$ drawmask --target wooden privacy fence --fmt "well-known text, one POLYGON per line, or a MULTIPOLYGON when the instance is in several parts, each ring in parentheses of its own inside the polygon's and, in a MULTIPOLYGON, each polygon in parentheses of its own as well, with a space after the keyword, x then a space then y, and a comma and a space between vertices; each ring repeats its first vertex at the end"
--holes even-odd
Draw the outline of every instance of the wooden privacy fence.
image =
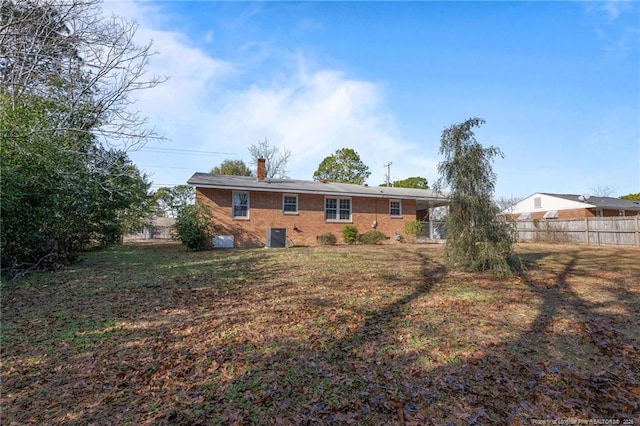
POLYGON ((640 215, 628 217, 608 217, 564 219, 519 220, 514 222, 514 231, 519 242, 543 242, 574 243, 592 245, 640 246, 640 215))
POLYGON ((168 240, 172 239, 173 234, 175 231, 175 218, 165 217, 158 218, 154 218, 149 224, 139 229, 136 233, 125 235, 124 240, 127 241, 139 241, 162 240, 168 240))

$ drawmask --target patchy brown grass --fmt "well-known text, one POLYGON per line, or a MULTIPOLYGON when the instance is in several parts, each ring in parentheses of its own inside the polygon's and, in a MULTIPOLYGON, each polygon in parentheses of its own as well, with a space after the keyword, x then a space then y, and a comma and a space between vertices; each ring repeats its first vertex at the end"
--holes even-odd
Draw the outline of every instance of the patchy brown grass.
POLYGON ((451 272, 444 269, 440 247, 421 245, 351 246, 265 250, 239 250, 190 253, 175 244, 146 245, 132 244, 86 255, 82 262, 58 273, 34 275, 20 281, 2 283, 2 424, 443 424, 533 423, 542 419, 626 419, 640 425, 640 250, 532 244, 517 246, 526 268, 520 276, 499 280, 489 275, 451 272))

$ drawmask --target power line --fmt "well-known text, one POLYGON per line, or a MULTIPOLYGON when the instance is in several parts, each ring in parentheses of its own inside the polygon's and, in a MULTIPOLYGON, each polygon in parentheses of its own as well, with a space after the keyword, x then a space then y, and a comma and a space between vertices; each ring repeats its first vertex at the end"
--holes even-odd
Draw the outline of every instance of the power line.
POLYGON ((141 150, 157 152, 168 152, 181 154, 188 155, 194 154, 205 155, 213 155, 211 156, 220 155, 226 155, 237 156, 236 153, 223 152, 209 151, 187 150, 183 149, 165 148, 155 147, 143 147, 139 149, 141 150))
POLYGON ((184 182, 182 183, 173 183, 169 184, 165 183, 154 183, 149 186, 153 187, 170 187, 182 185, 189 185, 184 182))
POLYGON ((172 166, 152 165, 138 165, 139 167, 146 168, 152 168, 171 169, 190 170, 194 170, 194 168, 192 167, 182 167, 172 166))

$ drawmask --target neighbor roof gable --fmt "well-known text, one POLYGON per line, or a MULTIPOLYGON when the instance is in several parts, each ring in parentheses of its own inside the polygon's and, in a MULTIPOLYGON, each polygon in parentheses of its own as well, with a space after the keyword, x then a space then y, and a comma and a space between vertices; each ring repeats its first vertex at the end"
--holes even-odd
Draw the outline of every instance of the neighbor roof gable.
POLYGON ((602 197, 590 195, 561 194, 545 193, 541 193, 541 194, 554 197, 581 203, 587 208, 595 207, 595 208, 627 210, 635 210, 640 211, 640 201, 634 200, 629 200, 612 197, 602 197))
POLYGON ((535 193, 518 202, 516 205, 503 211, 506 214, 520 214, 530 212, 554 210, 587 209, 597 208, 604 209, 635 211, 640 211, 640 202, 633 200, 628 200, 610 197, 585 196, 574 194, 535 193), (535 198, 540 198, 540 202, 536 205, 535 198))

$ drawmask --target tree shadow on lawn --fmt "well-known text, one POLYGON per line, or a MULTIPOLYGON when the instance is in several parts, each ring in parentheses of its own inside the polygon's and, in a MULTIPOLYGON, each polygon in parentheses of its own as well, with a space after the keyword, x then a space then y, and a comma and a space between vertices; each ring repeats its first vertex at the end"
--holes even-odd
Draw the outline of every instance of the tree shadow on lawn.
POLYGON ((370 311, 346 299, 351 287, 333 283, 341 292, 329 295, 315 282, 305 286, 287 281, 272 255, 260 251, 238 258, 226 253, 216 267, 189 269, 190 285, 169 274, 158 287, 132 289, 125 298, 113 297, 107 303, 125 305, 131 296, 154 300, 140 312, 113 308, 121 327, 91 348, 56 348, 45 363, 6 373, 5 390, 27 385, 31 390, 13 400, 4 391, 3 405, 13 405, 11 418, 23 424, 31 420, 55 424, 106 424, 130 422, 149 424, 488 424, 544 419, 638 417, 640 341, 637 332, 640 303, 632 283, 640 282, 640 268, 602 275, 608 261, 601 259, 601 268, 584 268, 580 250, 571 251, 562 259, 560 271, 543 265, 548 253, 529 253, 529 269, 516 280, 496 281, 473 274, 452 275, 428 252, 408 250, 389 254, 389 261, 399 254, 415 257, 421 269, 411 289, 370 311), (506 324, 514 330, 502 331, 492 325, 491 332, 502 333, 499 338, 472 334, 496 315, 486 309, 501 310, 491 299, 494 292, 505 305, 519 304, 536 310, 534 315, 506 324), (467 281, 478 288, 480 297, 452 302, 444 297, 467 281), (605 300, 591 300, 583 281, 608 279, 605 300), (229 269, 216 279, 206 280, 222 265, 229 269), (631 288, 614 288, 621 279, 631 288), (502 297, 501 288, 514 287, 502 297), (26 398, 45 399, 36 403, 26 398))
MULTIPOLYGON (((415 300, 425 296, 446 272, 444 265, 431 261, 422 253, 411 253, 418 256, 422 264, 423 279, 410 293, 369 314, 361 324, 336 338, 331 335, 310 335, 308 341, 284 340, 279 342, 280 351, 272 356, 257 356, 250 354, 244 359, 250 366, 245 374, 233 378, 209 405, 208 419, 225 424, 240 423, 261 424, 351 424, 363 422, 374 424, 391 421, 404 410, 417 411, 417 403, 402 400, 407 391, 418 401, 420 392, 404 383, 408 378, 393 369, 407 361, 402 356, 391 359, 379 351, 394 344, 393 330, 405 307, 415 300)), ((171 411, 172 420, 179 419, 186 424, 194 423, 191 409, 186 407, 181 411, 171 411)), ((337 302, 315 297, 316 305, 322 307, 335 306, 337 302)), ((229 353, 242 353, 246 348, 243 344, 226 348, 229 353)))
MULTIPOLYGON (((579 251, 573 251, 560 270, 548 270, 531 265, 529 271, 520 275, 525 293, 537 307, 537 314, 510 339, 480 347, 465 357, 432 367, 421 363, 420 350, 403 353, 387 349, 398 342, 397 329, 405 308, 413 302, 430 294, 434 286, 446 278, 444 266, 422 257, 425 281, 417 285, 414 291, 375 312, 359 327, 336 339, 312 340, 310 344, 298 342, 281 342, 281 346, 291 349, 271 356, 249 357, 245 360, 250 366, 245 374, 233 378, 221 391, 206 417, 223 423, 244 422, 263 424, 500 424, 511 423, 533 424, 533 420, 601 419, 606 418, 637 419, 640 414, 637 401, 640 394, 640 340, 624 332, 625 321, 632 321, 629 330, 639 326, 635 313, 640 311, 637 293, 624 289, 612 289, 613 298, 605 303, 587 301, 576 289, 576 280, 600 275, 598 271, 575 270, 581 258, 579 251), (606 312, 607 307, 615 308, 621 315, 606 312)), ((187 404, 181 412, 185 419, 193 420, 187 404)), ((640 275, 638 269, 631 271, 637 282, 640 275)), ((243 351, 241 344, 230 351, 243 351)), ((542 260, 547 254, 539 253, 537 257, 542 260)))
MULTIPOLYGON (((625 327, 637 329, 640 304, 637 293, 618 288, 609 292, 610 299, 606 302, 591 302, 584 297, 588 289, 580 288, 580 281, 594 276, 601 280, 600 271, 577 270, 576 266, 581 260, 581 253, 576 250, 569 253, 560 271, 549 271, 530 263, 530 270, 519 275, 527 287, 539 302, 535 318, 517 337, 505 343, 474 354, 458 366, 444 368, 430 374, 448 375, 441 390, 459 408, 451 411, 443 418, 453 417, 462 424, 478 424, 523 422, 531 425, 535 419, 551 419, 555 420, 616 418, 637 419, 640 413, 637 401, 640 394, 640 340, 625 333, 625 327), (606 312, 606 308, 615 309, 615 314, 606 312)), ((632 271, 636 284, 640 275, 637 268, 632 271)), ((542 259, 546 253, 537 253, 530 257, 542 259)), ((609 284, 615 287, 617 279, 609 284)))

